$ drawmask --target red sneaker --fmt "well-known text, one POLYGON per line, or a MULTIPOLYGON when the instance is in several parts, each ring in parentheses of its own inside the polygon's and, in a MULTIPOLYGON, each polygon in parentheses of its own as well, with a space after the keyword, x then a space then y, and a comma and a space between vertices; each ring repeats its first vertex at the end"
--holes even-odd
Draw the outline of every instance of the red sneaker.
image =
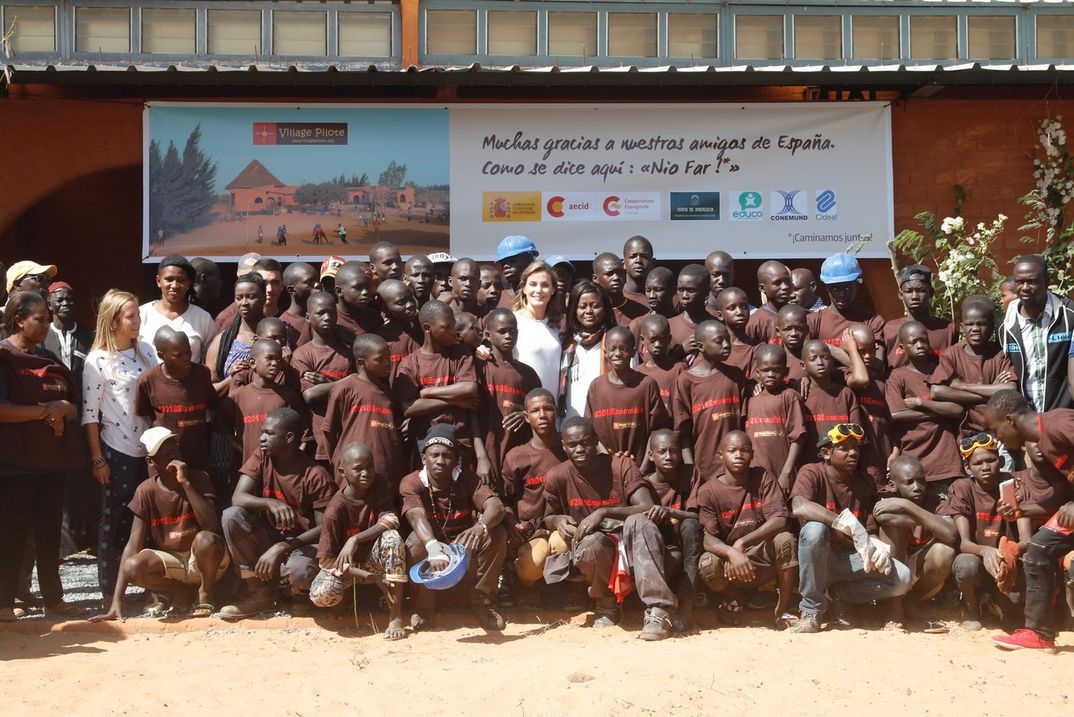
POLYGON ((993 636, 992 639, 997 646, 1003 649, 1013 650, 1018 649, 1029 649, 1044 650, 1053 653, 1057 652, 1054 641, 1042 638, 1033 630, 1022 628, 1009 635, 1001 635, 993 636))

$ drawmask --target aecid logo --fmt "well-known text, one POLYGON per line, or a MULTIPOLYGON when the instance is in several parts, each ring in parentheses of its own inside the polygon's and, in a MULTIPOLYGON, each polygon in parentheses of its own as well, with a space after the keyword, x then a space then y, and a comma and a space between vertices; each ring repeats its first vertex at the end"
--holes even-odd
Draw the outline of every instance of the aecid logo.
POLYGON ((763 197, 759 192, 753 191, 743 191, 736 194, 737 197, 736 202, 737 208, 731 211, 731 221, 756 221, 764 219, 763 202, 763 197))
POLYGON ((603 203, 603 211, 609 216, 615 217, 619 215, 621 207, 620 200, 618 196, 613 195, 606 198, 603 203))
POLYGON ((559 218, 564 216, 563 205, 565 201, 565 198, 557 195, 549 199, 546 205, 546 209, 549 215, 553 217, 559 218))
POLYGON ((815 219, 822 221, 834 221, 838 219, 837 200, 835 192, 829 189, 826 189, 817 194, 815 201, 816 209, 815 219))

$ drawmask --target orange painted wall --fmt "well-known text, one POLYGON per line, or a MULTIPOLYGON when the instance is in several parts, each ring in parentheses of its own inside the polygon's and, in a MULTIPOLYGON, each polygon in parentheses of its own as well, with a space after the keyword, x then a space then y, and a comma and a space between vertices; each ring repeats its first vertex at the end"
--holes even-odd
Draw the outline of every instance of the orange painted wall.
MULTIPOLYGON (((74 274, 76 287, 98 294, 102 288, 114 285, 140 290, 142 110, 140 102, 0 98, 0 136, 3 140, 5 171, 0 172, 0 259, 7 261, 28 257, 59 264, 66 277, 74 274)), ((913 215, 927 209, 941 218, 953 212, 955 196, 951 185, 960 184, 967 193, 962 212, 969 222, 989 221, 1001 212, 1010 217, 1007 232, 997 252, 1001 266, 1026 248, 1018 241, 1024 210, 1015 200, 1033 187, 1029 153, 1036 141, 1036 127, 1043 116, 1060 114, 1074 119, 1074 101, 920 99, 894 104, 892 112, 896 230, 916 227, 913 215)), ((869 293, 883 314, 896 316, 901 308, 893 297, 894 285, 887 261, 870 261, 865 269, 869 293)), ((738 283, 752 291, 753 263, 743 262, 738 283)))

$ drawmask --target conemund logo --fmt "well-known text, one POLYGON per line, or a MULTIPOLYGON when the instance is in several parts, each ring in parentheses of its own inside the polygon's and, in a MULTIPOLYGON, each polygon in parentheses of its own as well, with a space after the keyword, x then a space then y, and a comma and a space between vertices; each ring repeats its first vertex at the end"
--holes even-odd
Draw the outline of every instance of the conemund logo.
POLYGON ((553 217, 564 217, 563 205, 565 198, 557 195, 549 199, 546 206, 547 212, 553 217))
POLYGON ((753 191, 744 191, 737 194, 737 208, 731 212, 731 219, 741 221, 754 221, 763 219, 763 197, 759 192, 753 191))
POLYGON ((817 213, 815 219, 823 221, 834 221, 838 218, 836 193, 832 190, 828 189, 822 191, 817 195, 815 200, 817 213))
POLYGON ((773 205, 782 207, 769 218, 774 221, 803 221, 808 220, 808 216, 804 210, 805 196, 802 190, 778 190, 772 193, 773 205))
POLYGON ((618 196, 613 195, 606 198, 603 203, 603 211, 609 216, 619 216, 621 207, 620 200, 618 196))

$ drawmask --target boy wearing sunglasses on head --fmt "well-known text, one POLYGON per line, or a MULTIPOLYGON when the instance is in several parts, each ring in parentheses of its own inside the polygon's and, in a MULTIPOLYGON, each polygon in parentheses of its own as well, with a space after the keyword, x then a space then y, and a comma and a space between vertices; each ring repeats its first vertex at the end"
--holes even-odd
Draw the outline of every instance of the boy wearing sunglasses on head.
POLYGON ((1001 471, 999 445, 995 436, 989 433, 980 433, 960 440, 959 447, 969 477, 956 480, 951 484, 949 504, 941 513, 953 518, 960 537, 959 551, 952 568, 956 583, 962 595, 964 618, 963 627, 972 630, 981 629, 981 605, 998 608, 1004 614, 1004 622, 1010 622, 1018 607, 1005 596, 1014 580, 1003 576, 1018 568, 1006 562, 1000 548, 1002 539, 1017 540, 1015 523, 1004 520, 1000 506, 1000 483, 1012 477, 1001 471), (1005 591, 996 585, 1008 586, 1005 591))
POLYGON ((790 504, 792 513, 801 525, 799 540, 800 620, 791 630, 798 633, 812 633, 821 631, 821 620, 830 604, 829 593, 835 598, 833 621, 846 624, 843 606, 902 596, 911 588, 911 574, 906 565, 891 558, 890 548, 876 537, 877 524, 872 512, 877 500, 876 487, 864 472, 861 446, 865 437, 865 430, 858 423, 840 423, 829 429, 818 441, 819 462, 806 465, 799 471, 792 490, 790 504))

